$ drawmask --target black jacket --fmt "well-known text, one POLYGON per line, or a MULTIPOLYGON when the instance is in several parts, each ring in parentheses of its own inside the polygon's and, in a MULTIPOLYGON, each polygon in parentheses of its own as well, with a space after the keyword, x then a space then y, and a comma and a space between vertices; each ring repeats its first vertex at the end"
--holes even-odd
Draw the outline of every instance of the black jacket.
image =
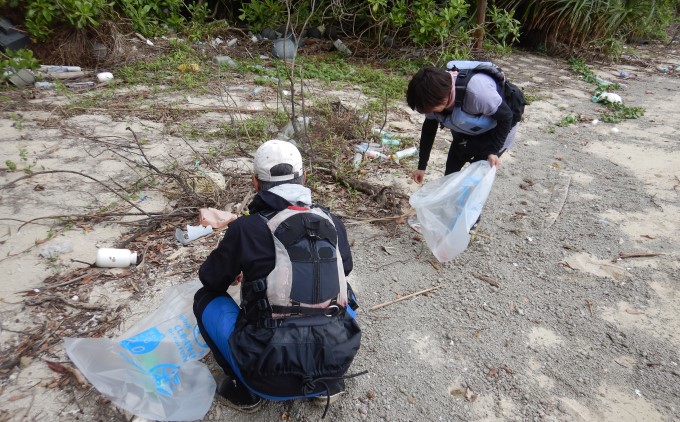
MULTIPOLYGON (((243 288, 247 290, 248 282, 266 277, 273 269, 275 265, 275 251, 272 235, 263 218, 256 213, 273 210, 280 211, 286 208, 291 204, 283 198, 266 190, 257 194, 249 206, 250 215, 241 217, 230 223, 223 238, 216 249, 212 251, 199 270, 199 279, 206 288, 217 293, 224 293, 229 286, 240 273, 244 273, 243 288)), ((345 228, 341 221, 334 216, 330 215, 338 233, 338 248, 343 260, 344 275, 349 275, 353 267, 352 258, 345 228)))

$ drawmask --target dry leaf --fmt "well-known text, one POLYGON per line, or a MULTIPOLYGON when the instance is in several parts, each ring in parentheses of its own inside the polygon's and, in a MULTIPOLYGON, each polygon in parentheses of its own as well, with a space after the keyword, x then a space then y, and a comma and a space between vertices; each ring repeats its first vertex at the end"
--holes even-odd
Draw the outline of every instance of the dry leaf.
POLYGON ((478 398, 478 394, 474 393, 469 387, 467 389, 466 387, 465 398, 466 400, 470 402, 474 402, 478 398))
POLYGON ((76 368, 69 365, 65 365, 64 368, 76 379, 77 383, 84 387, 90 386, 89 385, 89 383, 80 371, 76 368))
POLYGON ((498 368, 491 368, 486 375, 486 377, 491 377, 489 378, 496 377, 498 374, 498 368))
POLYGON ((455 388, 450 391, 450 394, 455 397, 458 397, 463 398, 465 395, 465 391, 464 389, 459 387, 460 388, 455 388))
POLYGON ((59 373, 63 373, 67 371, 66 367, 63 365, 56 362, 46 361, 45 361, 48 367, 52 370, 59 373))
POLYGON ((638 310, 632 309, 626 309, 626 312, 629 314, 634 315, 643 314, 645 313, 638 310))

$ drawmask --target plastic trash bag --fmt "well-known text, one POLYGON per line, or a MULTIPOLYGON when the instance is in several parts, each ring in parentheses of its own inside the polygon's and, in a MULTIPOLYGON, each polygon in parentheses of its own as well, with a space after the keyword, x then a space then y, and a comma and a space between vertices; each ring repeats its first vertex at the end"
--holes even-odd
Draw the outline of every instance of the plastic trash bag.
POLYGON ((464 169, 428 183, 412 195, 409 202, 416 210, 422 233, 429 247, 436 258, 441 262, 447 262, 454 258, 466 249, 470 240, 469 230, 480 215, 484 204, 491 190, 496 174, 496 168, 492 166, 485 160, 473 163, 464 169))
POLYGON ((210 351, 200 334, 192 308, 194 294, 201 285, 197 279, 168 289, 165 299, 156 311, 140 321, 117 339, 95 338, 65 338, 65 352, 95 388, 118 406, 140 417, 152 420, 174 421, 202 419, 210 408, 215 392, 215 381, 207 366, 197 361, 210 351))

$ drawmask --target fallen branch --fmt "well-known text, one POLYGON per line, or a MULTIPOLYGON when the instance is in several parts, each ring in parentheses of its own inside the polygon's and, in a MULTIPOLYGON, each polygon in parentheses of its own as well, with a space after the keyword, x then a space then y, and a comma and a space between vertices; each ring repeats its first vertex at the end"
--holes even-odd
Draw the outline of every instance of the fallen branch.
POLYGON ((70 301, 64 297, 58 296, 46 296, 25 301, 26 305, 32 306, 36 306, 46 302, 59 302, 71 307, 79 309, 92 310, 102 310, 102 306, 83 303, 79 303, 70 301))
POLYGON ((161 110, 162 111, 173 111, 185 113, 188 112, 223 112, 236 111, 240 113, 247 113, 249 114, 260 113, 264 110, 247 109, 232 107, 189 107, 181 109, 179 108, 168 106, 157 106, 157 105, 152 108, 131 108, 119 107, 99 108, 72 106, 68 106, 64 109, 73 110, 87 110, 93 112, 109 112, 113 111, 130 112, 152 112, 161 110))
POLYGON ((616 262, 622 259, 632 258, 645 257, 653 257, 657 256, 666 255, 663 253, 619 253, 618 257, 613 257, 612 262, 616 262))
POLYGON ((434 290, 438 289, 444 286, 441 284, 434 287, 410 294, 397 299, 392 300, 372 307, 368 310, 372 311, 404 300, 420 295, 427 293, 434 290))
POLYGON ((475 273, 472 273, 472 276, 478 279, 486 282, 491 285, 495 287, 500 288, 500 283, 494 279, 484 275, 475 273))
POLYGON ((145 215, 150 216, 147 212, 140 208, 123 195, 111 188, 103 182, 93 177, 80 172, 68 170, 50 170, 44 171, 34 172, 25 176, 23 176, 7 184, 3 188, 5 189, 10 188, 18 182, 25 179, 31 178, 38 175, 45 174, 62 173, 66 173, 75 174, 89 179, 95 181, 120 198, 145 215))
MULTIPOLYGON (((48 285, 40 288, 40 290, 47 290, 56 288, 68 285, 76 282, 85 278, 86 278, 92 274, 86 273, 85 274, 67 281, 57 284, 48 285)), ((93 276, 95 276, 99 275, 99 273, 98 273, 93 276)))

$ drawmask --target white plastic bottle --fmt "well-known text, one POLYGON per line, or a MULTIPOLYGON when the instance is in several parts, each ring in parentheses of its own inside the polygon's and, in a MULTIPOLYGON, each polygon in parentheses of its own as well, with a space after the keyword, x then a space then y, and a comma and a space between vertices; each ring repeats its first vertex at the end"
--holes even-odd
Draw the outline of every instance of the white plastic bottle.
POLYGON ((396 161, 403 158, 416 155, 418 151, 416 147, 410 147, 412 148, 405 149, 397 152, 392 155, 392 159, 396 161))
POLYGON ((98 267, 111 268, 123 268, 138 264, 137 263, 137 253, 126 249, 100 248, 97 252, 95 265, 98 267))

